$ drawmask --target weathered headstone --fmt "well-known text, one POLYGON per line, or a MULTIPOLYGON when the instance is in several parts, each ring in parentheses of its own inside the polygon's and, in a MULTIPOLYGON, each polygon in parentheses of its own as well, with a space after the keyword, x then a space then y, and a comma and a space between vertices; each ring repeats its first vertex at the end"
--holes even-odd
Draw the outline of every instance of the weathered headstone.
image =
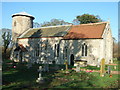
POLYGON ((111 74, 111 68, 112 67, 108 66, 108 74, 111 74))
POLYGON ((32 64, 30 63, 28 63, 27 66, 28 70, 31 66, 32 68, 32 64))
POLYGON ((54 60, 52 63, 54 65, 54 69, 57 70, 59 69, 59 67, 54 60))
POLYGON ((39 71, 39 76, 36 81, 38 83, 43 83, 44 81, 43 76, 42 78, 42 73, 43 69, 42 66, 39 66, 38 73, 39 71))
POLYGON ((99 62, 97 65, 98 69, 100 66, 99 62))
POLYGON ((117 68, 115 65, 114 67, 115 71, 117 68))
POLYGON ((49 72, 49 64, 44 64, 43 69, 44 67, 43 71, 48 72, 49 72))
POLYGON ((105 72, 105 61, 104 57, 101 61, 101 65, 100 72, 100 76, 103 77, 105 72))
POLYGON ((80 66, 79 63, 76 67, 76 72, 80 72, 80 66))

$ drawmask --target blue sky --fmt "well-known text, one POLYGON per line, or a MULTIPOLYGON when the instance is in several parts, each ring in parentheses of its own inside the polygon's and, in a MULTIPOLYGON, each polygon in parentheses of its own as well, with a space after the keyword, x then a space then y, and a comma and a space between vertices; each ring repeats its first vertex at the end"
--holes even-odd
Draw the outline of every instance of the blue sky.
POLYGON ((47 21, 49 21, 54 18, 58 19, 62 19, 68 22, 72 22, 73 18, 74 20, 76 16, 81 15, 85 13, 96 15, 99 15, 102 20, 107 21, 110 19, 110 22, 113 35, 117 40, 118 38, 118 3, 116 2, 2 2, 2 28, 10 28, 11 30, 12 19, 11 15, 15 13, 22 12, 24 11, 34 16, 35 18, 34 22, 44 23, 42 22, 47 21))

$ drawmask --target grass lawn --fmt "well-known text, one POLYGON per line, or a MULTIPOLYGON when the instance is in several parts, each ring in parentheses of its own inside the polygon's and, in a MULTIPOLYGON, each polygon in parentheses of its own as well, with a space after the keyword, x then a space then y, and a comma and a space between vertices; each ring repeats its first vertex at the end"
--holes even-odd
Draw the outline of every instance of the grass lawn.
MULTIPOLYGON (((88 72, 88 73, 83 71, 79 72, 76 72, 72 70, 69 70, 70 73, 66 74, 65 71, 66 70, 57 70, 59 71, 54 70, 55 66, 54 65, 50 65, 50 72, 43 73, 44 78, 45 82, 44 84, 40 84, 36 83, 36 79, 38 78, 38 74, 37 70, 39 65, 37 64, 32 66, 32 68, 27 69, 27 67, 25 63, 23 64, 18 63, 16 68, 13 68, 13 65, 12 65, 10 60, 7 60, 7 61, 3 63, 3 69, 2 76, 3 74, 2 80, 3 78, 3 84, 2 88, 6 90, 12 90, 17 88, 22 89, 26 89, 24 88, 31 89, 40 88, 38 89, 47 88, 117 88, 118 86, 118 74, 114 75, 110 78, 108 74, 104 74, 106 75, 104 77, 100 77, 99 73, 97 72, 88 72), (8 63, 10 64, 7 64, 8 63)), ((58 67, 64 68, 66 67, 62 65, 58 67)), ((90 66, 89 67, 90 69, 90 66)))
MULTIPOLYGON (((106 65, 105 66, 105 70, 108 70, 108 66, 110 66, 111 70, 114 71, 120 71, 119 65, 118 64, 120 64, 120 61, 116 60, 112 63, 116 64, 118 65, 106 65), (114 67, 116 66, 116 70, 114 67)), ((81 67, 81 69, 85 69, 94 70, 100 70, 100 67, 92 66, 87 65, 89 66, 85 67, 81 67)))

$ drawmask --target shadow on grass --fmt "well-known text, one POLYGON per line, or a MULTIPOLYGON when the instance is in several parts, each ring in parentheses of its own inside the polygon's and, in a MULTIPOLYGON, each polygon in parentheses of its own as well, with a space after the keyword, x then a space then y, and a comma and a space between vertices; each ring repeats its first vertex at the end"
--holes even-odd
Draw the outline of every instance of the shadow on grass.
POLYGON ((39 90, 53 88, 52 90, 55 88, 80 88, 102 87, 118 87, 116 86, 111 86, 116 79, 117 81, 117 75, 115 76, 114 74, 112 78, 109 77, 109 75, 105 75, 105 77, 100 77, 98 72, 87 73, 83 71, 79 72, 79 73, 72 70, 69 70, 70 73, 67 74, 65 73, 65 65, 49 65, 50 69, 50 72, 44 72, 42 76, 44 76, 45 83, 41 84, 36 83, 36 79, 38 78, 38 71, 39 64, 33 64, 31 68, 27 69, 27 67, 25 63, 20 63, 16 64, 16 69, 15 67, 14 69, 12 64, 4 63, 3 68, 4 68, 3 71, 3 89, 8 90, 21 89, 19 90, 27 88, 27 90, 36 89, 41 89, 39 90), (106 86, 103 84, 107 84, 106 86), (64 69, 64 70, 60 70, 63 69, 64 69), (109 83, 106 83, 107 82, 109 83))
MULTIPOLYGON (((16 69, 15 67, 14 69, 12 64, 7 64, 7 63, 3 65, 3 79, 2 78, 3 82, 2 80, 3 84, 3 89, 17 89, 15 88, 21 89, 25 88, 29 89, 34 88, 47 88, 45 87, 49 88, 49 84, 51 83, 54 78, 54 74, 58 72, 55 71, 57 71, 56 66, 52 65, 48 65, 50 66, 50 72, 45 72, 41 73, 44 74, 41 76, 44 76, 45 83, 41 85, 41 84, 36 83, 36 79, 38 78, 38 70, 37 72, 39 65, 40 64, 36 64, 32 65, 32 67, 28 69, 27 68, 26 64, 22 63, 20 63, 16 64, 16 69)), ((60 65, 58 69, 64 68, 64 66, 60 65)))

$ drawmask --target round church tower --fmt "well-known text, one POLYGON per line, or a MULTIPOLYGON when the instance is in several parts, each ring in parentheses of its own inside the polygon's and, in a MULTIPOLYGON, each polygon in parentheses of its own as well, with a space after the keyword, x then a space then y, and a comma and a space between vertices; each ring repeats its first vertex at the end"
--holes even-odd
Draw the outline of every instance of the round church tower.
POLYGON ((22 12, 14 14, 12 16, 12 36, 13 42, 15 40, 16 42, 17 37, 18 37, 23 33, 30 28, 33 28, 33 23, 34 17, 31 15, 25 12, 22 12))

